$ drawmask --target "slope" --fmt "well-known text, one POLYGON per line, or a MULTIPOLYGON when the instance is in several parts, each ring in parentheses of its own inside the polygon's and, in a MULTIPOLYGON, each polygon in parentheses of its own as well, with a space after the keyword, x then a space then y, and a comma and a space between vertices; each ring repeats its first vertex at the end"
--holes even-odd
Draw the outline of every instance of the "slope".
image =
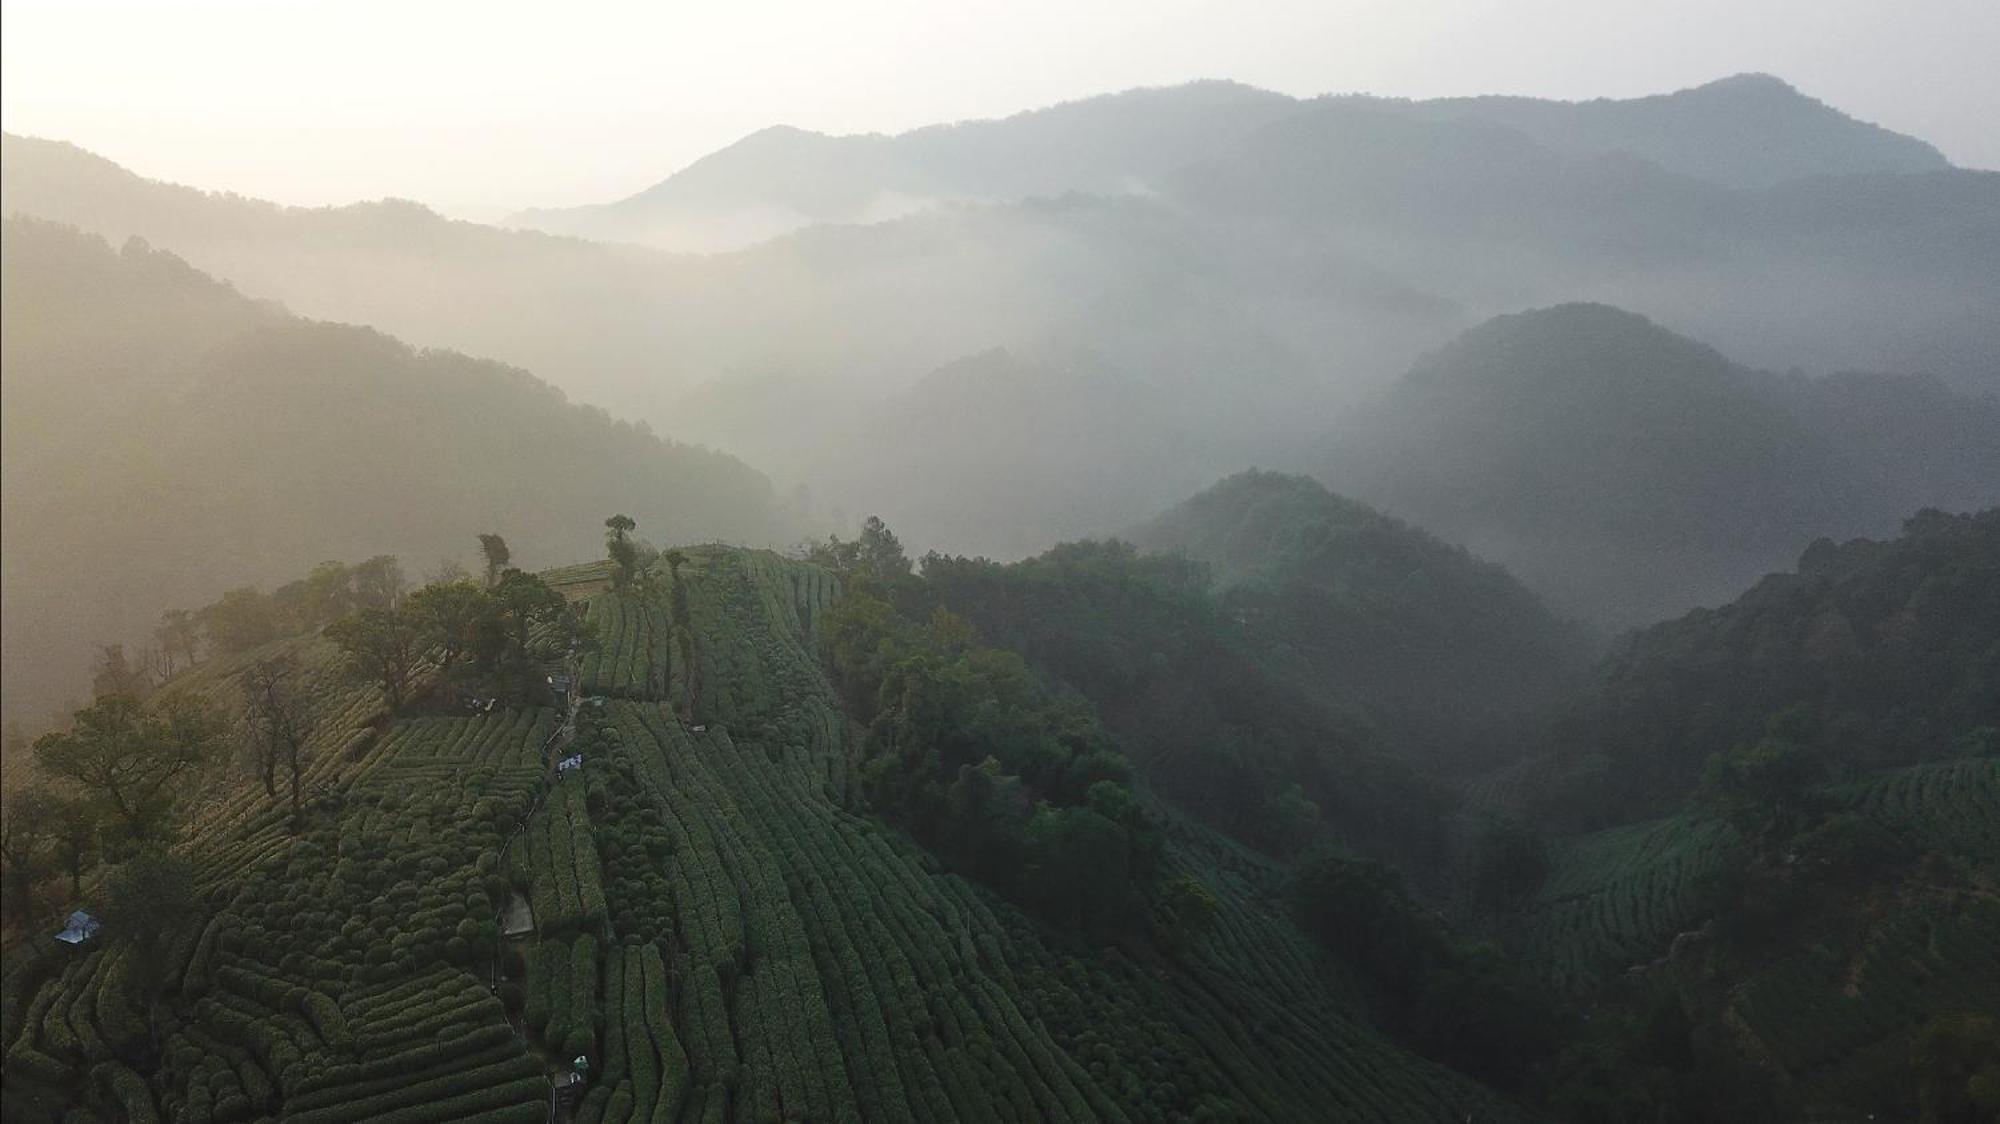
POLYGON ((1252 471, 1228 478, 1132 531, 1132 541, 1143 549, 1181 553, 1212 568, 1226 610, 1243 619, 1262 651, 1284 654, 1311 692, 1338 699, 1369 717, 1396 751, 1438 769, 1478 768, 1520 745, 1520 734, 1581 679, 1588 647, 1581 631, 1558 620, 1506 571, 1302 477, 1252 471))
POLYGON ((596 538, 603 512, 622 506, 654 532, 769 542, 788 533, 765 479, 732 458, 670 442, 581 405, 519 370, 443 352, 418 352, 367 329, 306 321, 249 301, 171 256, 133 243, 120 252, 72 229, 8 219, 4 244, 4 366, 5 691, 9 713, 40 717, 82 685, 90 645, 144 637, 167 606, 205 603, 227 587, 287 578, 321 559, 395 552, 415 566, 464 554, 478 532, 499 530, 529 560, 596 538))
POLYGON ((1375 503, 1505 565, 1560 609, 1604 625, 1625 626, 1720 601, 1824 535, 1883 533, 1916 506, 1978 507, 2000 499, 2000 399, 1949 394, 1926 380, 1852 377, 1828 383, 1781 379, 1735 365, 1713 350, 1630 313, 1599 305, 1566 305, 1491 320, 1421 361, 1387 394, 1338 428, 1319 474, 1336 488, 1375 503))
POLYGON ((170 1114, 273 1112, 315 1120, 540 1119, 549 1089, 531 1045, 594 1062, 578 1120, 885 1120, 1516 1119, 1516 1110, 1463 1078, 1397 1050, 1356 1020, 1338 975, 1268 903, 1277 872, 1199 829, 1182 828, 1173 853, 1219 886, 1218 931, 1177 960, 1074 943, 961 877, 842 801, 857 733, 840 714, 813 649, 836 585, 827 571, 760 552, 691 547, 683 568, 707 722, 692 727, 647 692, 580 708, 572 742, 547 709, 399 719, 336 755, 298 837, 265 812, 212 823, 188 847, 204 873, 209 919, 172 948, 165 1063, 146 1080, 146 1049, 105 1030, 122 994, 97 971, 123 954, 116 944, 80 962, 9 963, 9 1065, 104 1104, 106 1092, 170 1114), (537 932, 518 956, 497 946, 493 918, 513 885, 533 899, 537 932), (553 747, 584 757, 580 771, 555 774, 553 747), (494 964, 509 978, 496 1001, 485 988, 494 964), (99 1064, 96 1095, 75 1077, 99 1064))
POLYGON ((1610 770, 1567 791, 1551 785, 1545 795, 1604 813, 1677 800, 1693 788, 1708 757, 1771 735, 1801 744, 1828 774, 1838 775, 1922 762, 2000 721, 2000 508, 1973 516, 1924 511, 1906 522, 1901 537, 1886 541, 1814 542, 1792 572, 1769 575, 1733 603, 1640 630, 1619 642, 1559 743, 1571 754, 1608 756, 1610 770))
POLYGON ((596 206, 522 212, 508 223, 549 232, 694 250, 723 249, 813 223, 874 221, 904 210, 951 200, 1006 200, 1068 192, 1128 192, 1154 189, 1168 172, 1205 158, 1272 121, 1329 106, 1362 108, 1425 121, 1483 121, 1512 128, 1555 150, 1580 154, 1628 153, 1682 175, 1729 187, 1763 187, 1802 176, 1939 170, 1950 166, 1930 145, 1853 119, 1768 75, 1737 75, 1690 89, 1649 97, 1568 102, 1502 96, 1411 101, 1357 95, 1300 100, 1227 82, 1203 82, 1099 96, 997 119, 931 126, 896 135, 829 136, 781 126, 760 130, 628 198, 596 206))

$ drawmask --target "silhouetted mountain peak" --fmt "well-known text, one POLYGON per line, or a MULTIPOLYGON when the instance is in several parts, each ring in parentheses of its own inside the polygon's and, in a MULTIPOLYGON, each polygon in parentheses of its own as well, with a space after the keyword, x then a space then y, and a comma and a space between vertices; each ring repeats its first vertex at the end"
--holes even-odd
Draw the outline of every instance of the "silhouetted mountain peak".
POLYGON ((1741 370, 1712 348, 1662 327, 1645 316, 1600 303, 1578 302, 1496 317, 1472 329, 1417 364, 1404 381, 1414 389, 1450 384, 1456 388, 1482 387, 1506 392, 1545 391, 1568 393, 1635 383, 1717 386, 1736 383, 1741 370))

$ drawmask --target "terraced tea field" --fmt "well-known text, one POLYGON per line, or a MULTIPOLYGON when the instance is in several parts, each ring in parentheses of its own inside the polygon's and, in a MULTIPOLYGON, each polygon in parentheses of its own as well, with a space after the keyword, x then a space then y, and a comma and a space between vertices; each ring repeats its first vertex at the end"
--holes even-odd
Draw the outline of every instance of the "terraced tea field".
MULTIPOLYGON (((827 572, 764 553, 699 548, 685 565, 698 666, 675 669, 674 698, 690 670, 702 681, 700 731, 664 699, 620 696, 582 708, 573 744, 584 765, 556 780, 546 755, 559 724, 547 709, 414 719, 346 734, 316 769, 307 830, 294 837, 260 791, 229 793, 193 844, 208 908, 166 954, 173 980, 159 1066, 128 1065, 147 1055, 122 953, 101 952, 9 975, 8 1066, 51 1088, 90 1087, 95 1104, 142 1120, 542 1120, 551 1096, 543 1059, 587 1055, 592 1074, 575 1119, 597 1122, 877 1121, 1510 1120, 1522 1114, 1486 1089, 1396 1048, 1356 1020, 1344 983, 1281 914, 1277 868, 1194 825, 1171 818, 1170 861, 1214 885, 1221 907, 1216 929, 1170 964, 1151 954, 1071 942, 964 878, 848 803, 858 735, 837 711, 814 647, 820 617, 838 592, 827 572), (529 895, 538 929, 498 993, 487 975, 500 949, 495 917, 515 883, 529 895)), ((644 648, 619 643, 602 647, 597 681, 628 684, 644 648)), ((605 619, 631 615, 596 591, 605 619)))
POLYGON ((1515 923, 1508 942, 1557 987, 1573 991, 1593 987, 1610 976, 1665 955, 1676 933, 1698 926, 1711 908, 1720 876, 1742 851, 1734 830, 1717 821, 1685 815, 1595 832, 1560 844, 1552 850, 1546 881, 1515 923))

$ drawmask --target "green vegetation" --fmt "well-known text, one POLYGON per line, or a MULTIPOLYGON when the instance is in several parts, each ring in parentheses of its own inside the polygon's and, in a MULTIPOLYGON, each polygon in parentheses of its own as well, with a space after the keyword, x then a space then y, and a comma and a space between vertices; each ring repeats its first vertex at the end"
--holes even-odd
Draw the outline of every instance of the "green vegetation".
MULTIPOLYGON (((490 586, 454 577, 236 652, 216 646, 140 700, 111 694, 42 746, 72 770, 59 787, 11 791, 0 837, 9 898, 87 904, 106 928, 79 950, 17 931, 0 982, 0 1029, 11 1118, 53 1122, 69 1111, 165 1120, 530 1120, 546 1112, 552 1071, 586 1059, 578 1121, 1454 1119, 1811 1119, 1851 1112, 1978 1119, 2000 949, 2000 756, 1976 694, 1927 762, 1874 772, 1827 753, 1820 710, 1795 699, 1707 761, 1700 786, 1669 815, 1566 835, 1507 791, 1619 792, 1621 760, 1523 759, 1461 803, 1382 748, 1376 723, 1324 704, 1287 656, 1186 558, 1080 543, 1013 566, 932 556, 915 572, 889 528, 871 520, 858 539, 815 545, 804 560, 713 545, 611 558, 538 576, 502 567, 490 586), (388 617, 406 630, 410 683, 394 696, 349 631, 388 617), (244 769, 223 765, 218 715, 246 718, 244 769), (535 705, 535 682, 576 676, 577 712, 535 705), (506 943, 498 921, 518 895, 535 931, 506 943), (1204 793, 1204 759, 1238 769, 1238 790, 1204 793), (81 768, 115 750, 132 758, 110 771, 81 768), (157 808, 139 832, 116 809, 157 808)), ((1972 547, 1934 544, 1923 563, 1945 573, 1978 572, 1972 547)), ((1914 589, 1966 591, 1903 573, 1914 589)))
POLYGON ((1077 542, 1013 565, 931 555, 923 559, 923 586, 908 597, 964 617, 987 643, 1022 654, 1041 675, 1094 706, 1114 744, 1128 753, 1154 790, 1221 828, 1276 851, 1287 851, 1318 838, 1332 837, 1360 851, 1418 864, 1435 862, 1443 843, 1439 829, 1444 793, 1407 763, 1388 754, 1368 721, 1271 656, 1254 632, 1209 591, 1201 567, 1177 555, 1141 555, 1128 544, 1077 542))
POLYGON ((1558 620, 1507 571, 1362 504, 1332 493, 1308 477, 1251 471, 1224 480, 1131 532, 1134 543, 1145 550, 1180 554, 1205 567, 1213 578, 1212 598, 1220 615, 1238 621, 1268 662, 1309 691, 1365 718, 1384 746, 1434 770, 1451 773, 1497 764, 1520 745, 1521 735, 1581 681, 1586 647, 1582 630, 1558 620))
POLYGON ((1571 821, 1603 825, 1609 816, 1660 810, 1689 796, 1711 757, 1739 751, 1769 756, 1783 747, 1804 767, 1836 778, 1931 759, 1950 751, 1976 752, 1991 739, 1981 731, 2000 724, 2000 512, 1956 516, 1928 510, 1907 521, 1902 537, 1887 541, 1819 542, 1805 552, 1795 573, 1772 574, 1734 603, 1638 631, 1619 644, 1607 661, 1602 683, 1558 739, 1573 771, 1545 792, 1541 805, 1571 821))

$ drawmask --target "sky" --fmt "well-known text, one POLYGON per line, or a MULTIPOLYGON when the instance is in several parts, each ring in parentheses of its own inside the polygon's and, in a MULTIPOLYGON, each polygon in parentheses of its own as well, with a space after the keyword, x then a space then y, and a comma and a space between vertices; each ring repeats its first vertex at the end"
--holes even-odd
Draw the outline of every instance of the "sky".
POLYGON ((71 141, 150 177, 307 206, 399 195, 466 218, 495 218, 525 206, 562 206, 624 198, 755 129, 781 123, 830 133, 895 132, 930 123, 1003 115, 1096 93, 1220 77, 1296 95, 1359 92, 1414 97, 1501 93, 1571 99, 1667 92, 1742 71, 1768 71, 1851 115, 1928 140, 1961 166, 2000 167, 2000 0, 1229 0, 803 0, 518 3, 447 0, 4 0, 0 11, 0 125, 13 132, 71 141))

